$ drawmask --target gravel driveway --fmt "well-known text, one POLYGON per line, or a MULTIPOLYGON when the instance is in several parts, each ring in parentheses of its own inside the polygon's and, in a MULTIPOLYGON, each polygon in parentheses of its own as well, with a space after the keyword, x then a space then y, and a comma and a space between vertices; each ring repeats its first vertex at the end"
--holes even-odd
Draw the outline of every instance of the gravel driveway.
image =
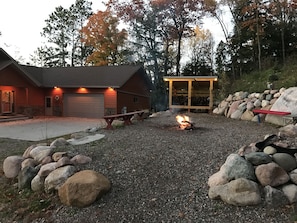
POLYGON ((33 222, 53 222, 62 223, 89 222, 108 223, 131 222, 135 223, 146 222, 150 223, 173 222, 207 222, 212 223, 233 222, 282 223, 293 222, 294 207, 287 207, 275 209, 263 206, 249 207, 235 207, 216 200, 209 200, 207 181, 209 176, 218 171, 229 154, 236 151, 242 146, 261 140, 267 134, 277 133, 278 129, 274 126, 268 124, 228 119, 224 117, 206 114, 190 114, 191 119, 195 126, 195 130, 180 130, 177 126, 175 115, 168 115, 164 112, 162 116, 146 119, 142 122, 136 122, 132 125, 111 130, 100 129, 98 133, 105 134, 104 139, 86 145, 76 146, 75 151, 92 157, 93 161, 84 169, 92 169, 102 173, 112 182, 112 190, 89 207, 80 209, 71 207, 63 206, 58 202, 46 218, 41 218, 33 222))

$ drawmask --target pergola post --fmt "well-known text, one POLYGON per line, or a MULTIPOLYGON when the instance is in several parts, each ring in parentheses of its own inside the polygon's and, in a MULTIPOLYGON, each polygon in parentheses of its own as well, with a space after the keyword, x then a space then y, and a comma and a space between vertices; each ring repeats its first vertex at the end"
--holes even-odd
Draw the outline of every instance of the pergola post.
POLYGON ((190 112, 191 103, 192 95, 192 80, 188 80, 188 112, 190 112))
POLYGON ((171 79, 169 82, 169 108, 173 107, 172 106, 172 96, 173 82, 171 79))
POLYGON ((209 107, 210 107, 209 111, 212 110, 213 106, 213 80, 210 80, 210 87, 209 92, 210 96, 209 107))

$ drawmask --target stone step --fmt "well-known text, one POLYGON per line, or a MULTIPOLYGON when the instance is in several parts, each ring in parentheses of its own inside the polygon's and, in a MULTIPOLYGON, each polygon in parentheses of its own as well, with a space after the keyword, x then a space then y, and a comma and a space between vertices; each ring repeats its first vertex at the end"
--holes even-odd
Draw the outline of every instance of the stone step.
POLYGON ((29 119, 29 117, 24 115, 17 114, 15 115, 0 115, 0 122, 8 122, 13 121, 24 120, 29 119))

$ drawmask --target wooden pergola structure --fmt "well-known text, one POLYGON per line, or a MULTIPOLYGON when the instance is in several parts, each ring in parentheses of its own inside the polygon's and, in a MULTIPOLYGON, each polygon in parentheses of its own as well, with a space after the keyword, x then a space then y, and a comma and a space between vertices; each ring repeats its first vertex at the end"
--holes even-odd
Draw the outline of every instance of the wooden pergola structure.
POLYGON ((213 110, 213 95, 214 85, 218 80, 218 76, 164 76, 163 79, 164 81, 169 82, 169 109, 188 109, 189 112, 192 109, 198 110, 200 109, 213 110))

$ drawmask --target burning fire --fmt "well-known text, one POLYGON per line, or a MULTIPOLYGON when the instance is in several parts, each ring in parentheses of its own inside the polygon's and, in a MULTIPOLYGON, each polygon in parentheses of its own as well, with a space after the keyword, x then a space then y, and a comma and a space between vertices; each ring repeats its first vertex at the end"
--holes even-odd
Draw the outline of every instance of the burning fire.
POLYGON ((179 126, 182 130, 187 129, 192 129, 193 127, 193 125, 190 120, 189 116, 183 115, 178 115, 177 114, 176 119, 179 124, 179 126))

